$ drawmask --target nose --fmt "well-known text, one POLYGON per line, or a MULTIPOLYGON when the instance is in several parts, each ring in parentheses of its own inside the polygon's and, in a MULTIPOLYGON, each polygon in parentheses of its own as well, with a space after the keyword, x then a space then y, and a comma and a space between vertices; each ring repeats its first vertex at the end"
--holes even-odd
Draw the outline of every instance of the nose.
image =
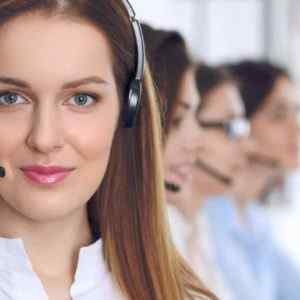
POLYGON ((45 153, 46 154, 54 151, 62 147, 63 145, 62 131, 60 127, 59 115, 56 109, 49 105, 39 105, 33 113, 32 120, 32 124, 31 129, 26 141, 28 146, 32 149, 41 153, 45 153))

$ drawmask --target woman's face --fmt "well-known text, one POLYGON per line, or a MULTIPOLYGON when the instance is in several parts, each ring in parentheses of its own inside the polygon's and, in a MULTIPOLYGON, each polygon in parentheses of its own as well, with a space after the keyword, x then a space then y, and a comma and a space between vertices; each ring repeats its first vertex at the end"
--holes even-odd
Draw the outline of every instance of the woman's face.
MULTIPOLYGON (((233 174, 243 167, 245 163, 245 156, 243 150, 243 144, 241 139, 231 139, 224 129, 215 127, 204 127, 204 141, 201 150, 198 154, 198 159, 214 170, 217 173, 226 178, 231 179, 233 174)), ((211 90, 203 100, 204 104, 198 114, 199 121, 205 123, 226 122, 236 118, 244 118, 244 107, 237 87, 232 83, 224 83, 211 90)), ((229 187, 220 180, 204 171, 204 169, 198 168, 195 172, 194 179, 195 182, 194 186, 198 188, 198 193, 204 198, 213 195, 223 193, 229 187)))
POLYGON ((290 80, 285 77, 280 77, 276 82, 270 95, 266 98, 265 105, 260 109, 256 113, 251 120, 252 133, 258 145, 267 155, 280 162, 282 167, 286 170, 298 167, 298 162, 299 144, 298 139, 299 131, 297 118, 298 106, 298 95, 294 84, 290 80))
POLYGON ((89 24, 55 18, 44 18, 36 15, 18 17, 0 29, 0 164, 6 167, 7 176, 0 181, 0 199, 1 213, 8 212, 12 215, 33 220, 45 221, 73 214, 85 205, 101 183, 107 166, 119 112, 119 105, 116 86, 112 68, 111 51, 104 34, 89 24), (28 178, 21 169, 27 165, 59 166, 75 168, 64 180, 56 183, 38 183, 28 178))
MULTIPOLYGON (((172 183, 182 188, 188 180, 189 180, 196 156, 197 147, 199 147, 202 142, 201 135, 201 130, 198 125, 196 119, 196 112, 200 99, 197 91, 194 74, 194 69, 190 67, 184 76, 180 88, 178 97, 178 105, 173 117, 171 128, 166 142, 164 155, 165 167, 165 178, 167 182, 172 183)), ((175 197, 174 193, 168 193, 168 199, 175 197)))

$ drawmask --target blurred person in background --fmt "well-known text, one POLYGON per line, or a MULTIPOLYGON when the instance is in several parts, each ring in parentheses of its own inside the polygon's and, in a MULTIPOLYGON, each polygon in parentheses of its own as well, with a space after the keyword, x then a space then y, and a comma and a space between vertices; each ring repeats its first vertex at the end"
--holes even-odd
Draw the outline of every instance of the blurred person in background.
MULTIPOLYGON (((293 300, 299 298, 300 284, 300 272, 275 242, 265 214, 258 204, 260 198, 270 187, 280 183, 280 179, 285 173, 298 165, 298 153, 297 96, 294 85, 288 74, 284 69, 266 62, 244 61, 230 66, 231 70, 239 81, 239 86, 245 108, 246 115, 251 125, 251 134, 244 152, 246 159, 246 166, 236 172, 232 173, 233 183, 226 194, 209 199, 206 203, 205 210, 210 222, 217 255, 218 264, 223 273, 224 277, 236 300, 240 299, 247 300, 259 299, 270 300, 293 300)), ((237 160, 232 155, 231 160, 237 160)))
MULTIPOLYGON (((251 123, 252 131, 256 145, 259 149, 260 154, 265 160, 260 160, 260 164, 255 163, 257 156, 253 155, 249 158, 252 160, 252 168, 266 166, 263 162, 269 162, 269 165, 277 166, 280 172, 274 173, 270 176, 264 176, 266 181, 261 187, 255 190, 244 187, 241 192, 243 195, 249 189, 245 198, 255 197, 259 200, 263 200, 263 196, 268 194, 274 187, 279 186, 283 183, 283 178, 297 168, 299 164, 299 141, 298 137, 299 133, 298 123, 299 101, 295 83, 291 80, 290 76, 286 70, 280 67, 267 62, 243 61, 230 67, 239 79, 241 91, 246 108, 247 116, 251 123)), ((265 172, 253 172, 257 175, 265 172)))
POLYGON ((243 142, 249 134, 249 126, 248 122, 245 118, 245 110, 236 81, 230 72, 225 68, 221 66, 212 66, 202 63, 197 66, 196 73, 196 80, 198 92, 200 93, 202 100, 197 110, 197 118, 199 126, 204 129, 203 140, 201 149, 197 153, 196 165, 192 173, 192 179, 185 189, 188 196, 184 197, 190 199, 189 206, 186 205, 185 216, 194 226, 194 236, 199 236, 201 240, 191 239, 190 244, 195 245, 193 248, 198 250, 192 253, 195 267, 202 275, 203 279, 209 287, 213 286, 216 294, 224 299, 233 299, 228 287, 227 287, 217 261, 217 255, 211 239, 212 232, 211 231, 209 221, 202 211, 202 208, 209 197, 218 194, 222 194, 230 188, 233 180, 232 174, 244 167, 245 163, 243 152, 243 142), (236 160, 231 160, 233 156, 236 160))
MULTIPOLYGON (((191 177, 191 171, 194 165, 196 154, 202 142, 202 129, 197 125, 196 113, 200 100, 196 87, 195 78, 195 71, 188 54, 185 43, 182 37, 178 32, 172 31, 157 30, 143 23, 142 27, 144 35, 146 47, 146 51, 149 61, 150 67, 160 95, 164 113, 164 125, 166 135, 164 139, 164 162, 165 176, 166 196, 169 204, 169 208, 168 212, 170 217, 171 229, 175 243, 181 254, 186 258, 185 245, 183 234, 185 226, 185 221, 180 220, 181 213, 177 205, 181 197, 182 190, 189 181, 191 177)), ((203 288, 203 294, 207 295, 210 299, 216 299, 215 296, 203 288)))
POLYGON ((144 31, 145 39, 149 57, 150 65, 157 83, 162 100, 165 105, 165 129, 166 133, 165 144, 165 171, 167 199, 169 206, 169 213, 171 229, 176 246, 205 284, 222 299, 231 299, 214 261, 211 257, 210 234, 205 225, 198 218, 199 207, 194 203, 196 199, 190 188, 195 166, 195 160, 204 143, 203 132, 197 120, 197 114, 201 101, 196 87, 195 76, 195 68, 191 63, 183 40, 176 35, 166 37, 166 31, 154 31, 146 27, 144 31))
POLYGON ((193 178, 193 192, 199 196, 198 202, 195 203, 199 208, 204 200, 210 196, 224 193, 231 185, 233 180, 232 174, 245 167, 245 158, 241 151, 243 151, 243 142, 249 134, 250 130, 249 122, 245 119, 245 108, 239 90, 238 85, 234 77, 228 69, 222 66, 211 66, 204 64, 198 64, 196 75, 197 88, 202 97, 202 100, 198 108, 197 115, 198 123, 204 130, 204 142, 201 151, 199 151, 196 163, 197 169, 193 178), (232 157, 236 158, 233 161, 232 157))

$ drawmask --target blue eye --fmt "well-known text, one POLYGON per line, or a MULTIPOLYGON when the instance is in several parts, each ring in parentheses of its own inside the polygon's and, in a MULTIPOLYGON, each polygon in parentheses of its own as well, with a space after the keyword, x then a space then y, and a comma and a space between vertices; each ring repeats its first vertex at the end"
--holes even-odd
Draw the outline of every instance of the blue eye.
POLYGON ((0 105, 11 105, 16 104, 17 100, 19 95, 14 93, 8 92, 2 92, 4 93, 0 93, 0 105))
POLYGON ((77 105, 75 106, 79 106, 88 107, 94 104, 92 103, 94 102, 98 102, 98 96, 96 94, 80 93, 81 94, 76 94, 74 97, 75 101, 74 101, 77 105), (90 100, 91 99, 93 100, 90 100))
MULTIPOLYGON (((94 104, 92 103, 100 101, 98 95, 94 94, 86 93, 80 93, 75 95, 70 99, 76 99, 72 102, 75 102, 75 106, 88 107, 94 104)), ((0 93, 0 105, 7 106, 15 105, 24 103, 25 102, 18 103, 18 97, 22 97, 21 96, 15 93, 7 91, 0 93)))

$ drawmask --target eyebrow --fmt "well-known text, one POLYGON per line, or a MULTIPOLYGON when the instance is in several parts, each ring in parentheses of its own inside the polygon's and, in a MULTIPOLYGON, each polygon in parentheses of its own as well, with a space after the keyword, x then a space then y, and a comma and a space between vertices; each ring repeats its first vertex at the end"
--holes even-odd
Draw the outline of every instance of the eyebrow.
MULTIPOLYGON (((90 77, 79 79, 72 82, 68 82, 62 85, 62 89, 69 89, 76 88, 82 85, 91 84, 89 83, 105 84, 109 84, 109 83, 100 77, 96 76, 90 76, 90 77)), ((1 76, 0 79, 0 83, 1 83, 18 86, 19 87, 27 89, 31 89, 31 86, 25 81, 18 79, 9 77, 1 76)))

